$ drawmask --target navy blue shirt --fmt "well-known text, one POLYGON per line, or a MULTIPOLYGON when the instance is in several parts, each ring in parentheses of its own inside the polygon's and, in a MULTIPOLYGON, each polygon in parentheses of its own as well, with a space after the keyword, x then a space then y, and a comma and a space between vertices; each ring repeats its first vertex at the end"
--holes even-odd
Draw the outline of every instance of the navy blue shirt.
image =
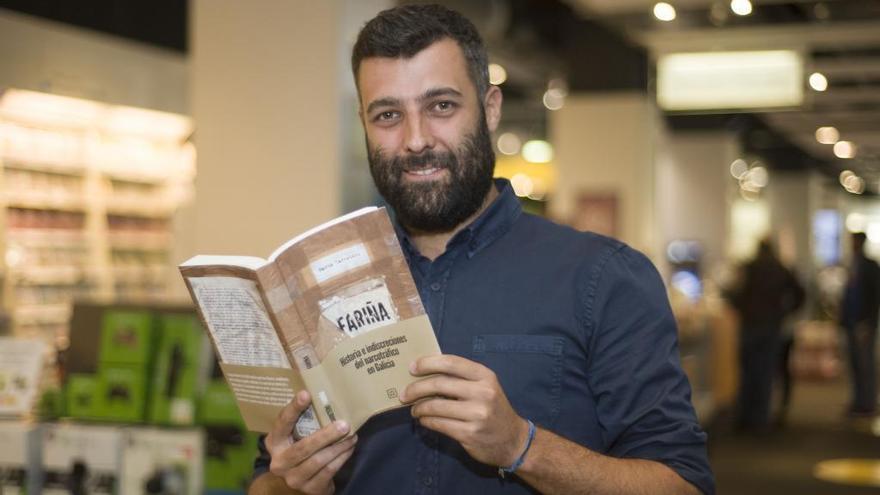
MULTIPOLYGON (((452 237, 445 252, 433 262, 419 254, 404 231, 397 231, 442 351, 480 362, 494 371, 516 413, 542 427, 592 450, 615 457, 656 460, 668 466, 708 495, 714 493, 714 482, 706 452, 706 435, 700 429, 690 401, 690 386, 680 367, 676 327, 661 279, 648 258, 620 242, 594 234, 578 232, 523 212, 508 181, 498 180, 500 195, 476 221, 452 237)), ((515 476, 499 480, 496 467, 474 462, 456 441, 417 425, 406 407, 374 417, 361 428, 355 453, 335 478, 337 493, 352 494, 396 493, 417 494, 519 494, 536 492, 515 476)), ((256 476, 268 468, 268 458, 264 448, 256 463, 256 476)))

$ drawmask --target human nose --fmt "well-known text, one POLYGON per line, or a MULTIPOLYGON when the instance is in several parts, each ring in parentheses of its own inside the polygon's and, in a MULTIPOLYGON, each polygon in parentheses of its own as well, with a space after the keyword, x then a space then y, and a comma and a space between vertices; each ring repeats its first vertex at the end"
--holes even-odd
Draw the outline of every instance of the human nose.
POLYGON ((429 129, 427 119, 420 116, 417 116, 407 119, 406 132, 406 148, 408 152, 417 154, 424 150, 433 148, 434 144, 433 136, 429 129))

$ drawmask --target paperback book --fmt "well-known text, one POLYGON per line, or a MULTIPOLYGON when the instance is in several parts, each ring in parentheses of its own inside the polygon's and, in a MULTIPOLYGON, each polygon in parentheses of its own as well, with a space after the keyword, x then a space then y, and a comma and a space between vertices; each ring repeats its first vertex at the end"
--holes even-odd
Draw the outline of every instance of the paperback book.
POLYGON ((349 421, 353 432, 374 414, 402 406, 398 394, 416 378, 410 375, 407 365, 420 357, 441 352, 385 208, 368 207, 331 220, 289 240, 266 259, 246 256, 195 256, 179 267, 213 344, 222 370, 237 400, 244 421, 251 431, 268 432, 281 409, 302 389, 310 391, 313 406, 298 420, 293 436, 303 437, 336 420, 349 421))

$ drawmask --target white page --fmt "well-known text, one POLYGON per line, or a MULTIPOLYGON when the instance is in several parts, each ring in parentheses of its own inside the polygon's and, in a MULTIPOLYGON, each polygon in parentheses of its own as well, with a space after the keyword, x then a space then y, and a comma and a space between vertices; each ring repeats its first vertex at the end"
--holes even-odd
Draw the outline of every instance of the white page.
POLYGON ((220 355, 221 362, 235 365, 282 368, 290 368, 289 362, 261 299, 254 281, 233 277, 213 276, 209 277, 192 277, 188 278, 220 355))

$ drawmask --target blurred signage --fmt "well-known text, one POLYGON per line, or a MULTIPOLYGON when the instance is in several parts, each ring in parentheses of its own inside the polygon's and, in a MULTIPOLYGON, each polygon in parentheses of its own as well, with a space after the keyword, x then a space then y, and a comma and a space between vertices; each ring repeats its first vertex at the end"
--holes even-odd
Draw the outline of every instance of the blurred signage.
POLYGON ((664 55, 659 58, 657 66, 657 102, 663 110, 677 111, 751 109, 800 106, 804 100, 803 61, 799 52, 788 50, 768 51, 751 51, 680 53, 664 55))

